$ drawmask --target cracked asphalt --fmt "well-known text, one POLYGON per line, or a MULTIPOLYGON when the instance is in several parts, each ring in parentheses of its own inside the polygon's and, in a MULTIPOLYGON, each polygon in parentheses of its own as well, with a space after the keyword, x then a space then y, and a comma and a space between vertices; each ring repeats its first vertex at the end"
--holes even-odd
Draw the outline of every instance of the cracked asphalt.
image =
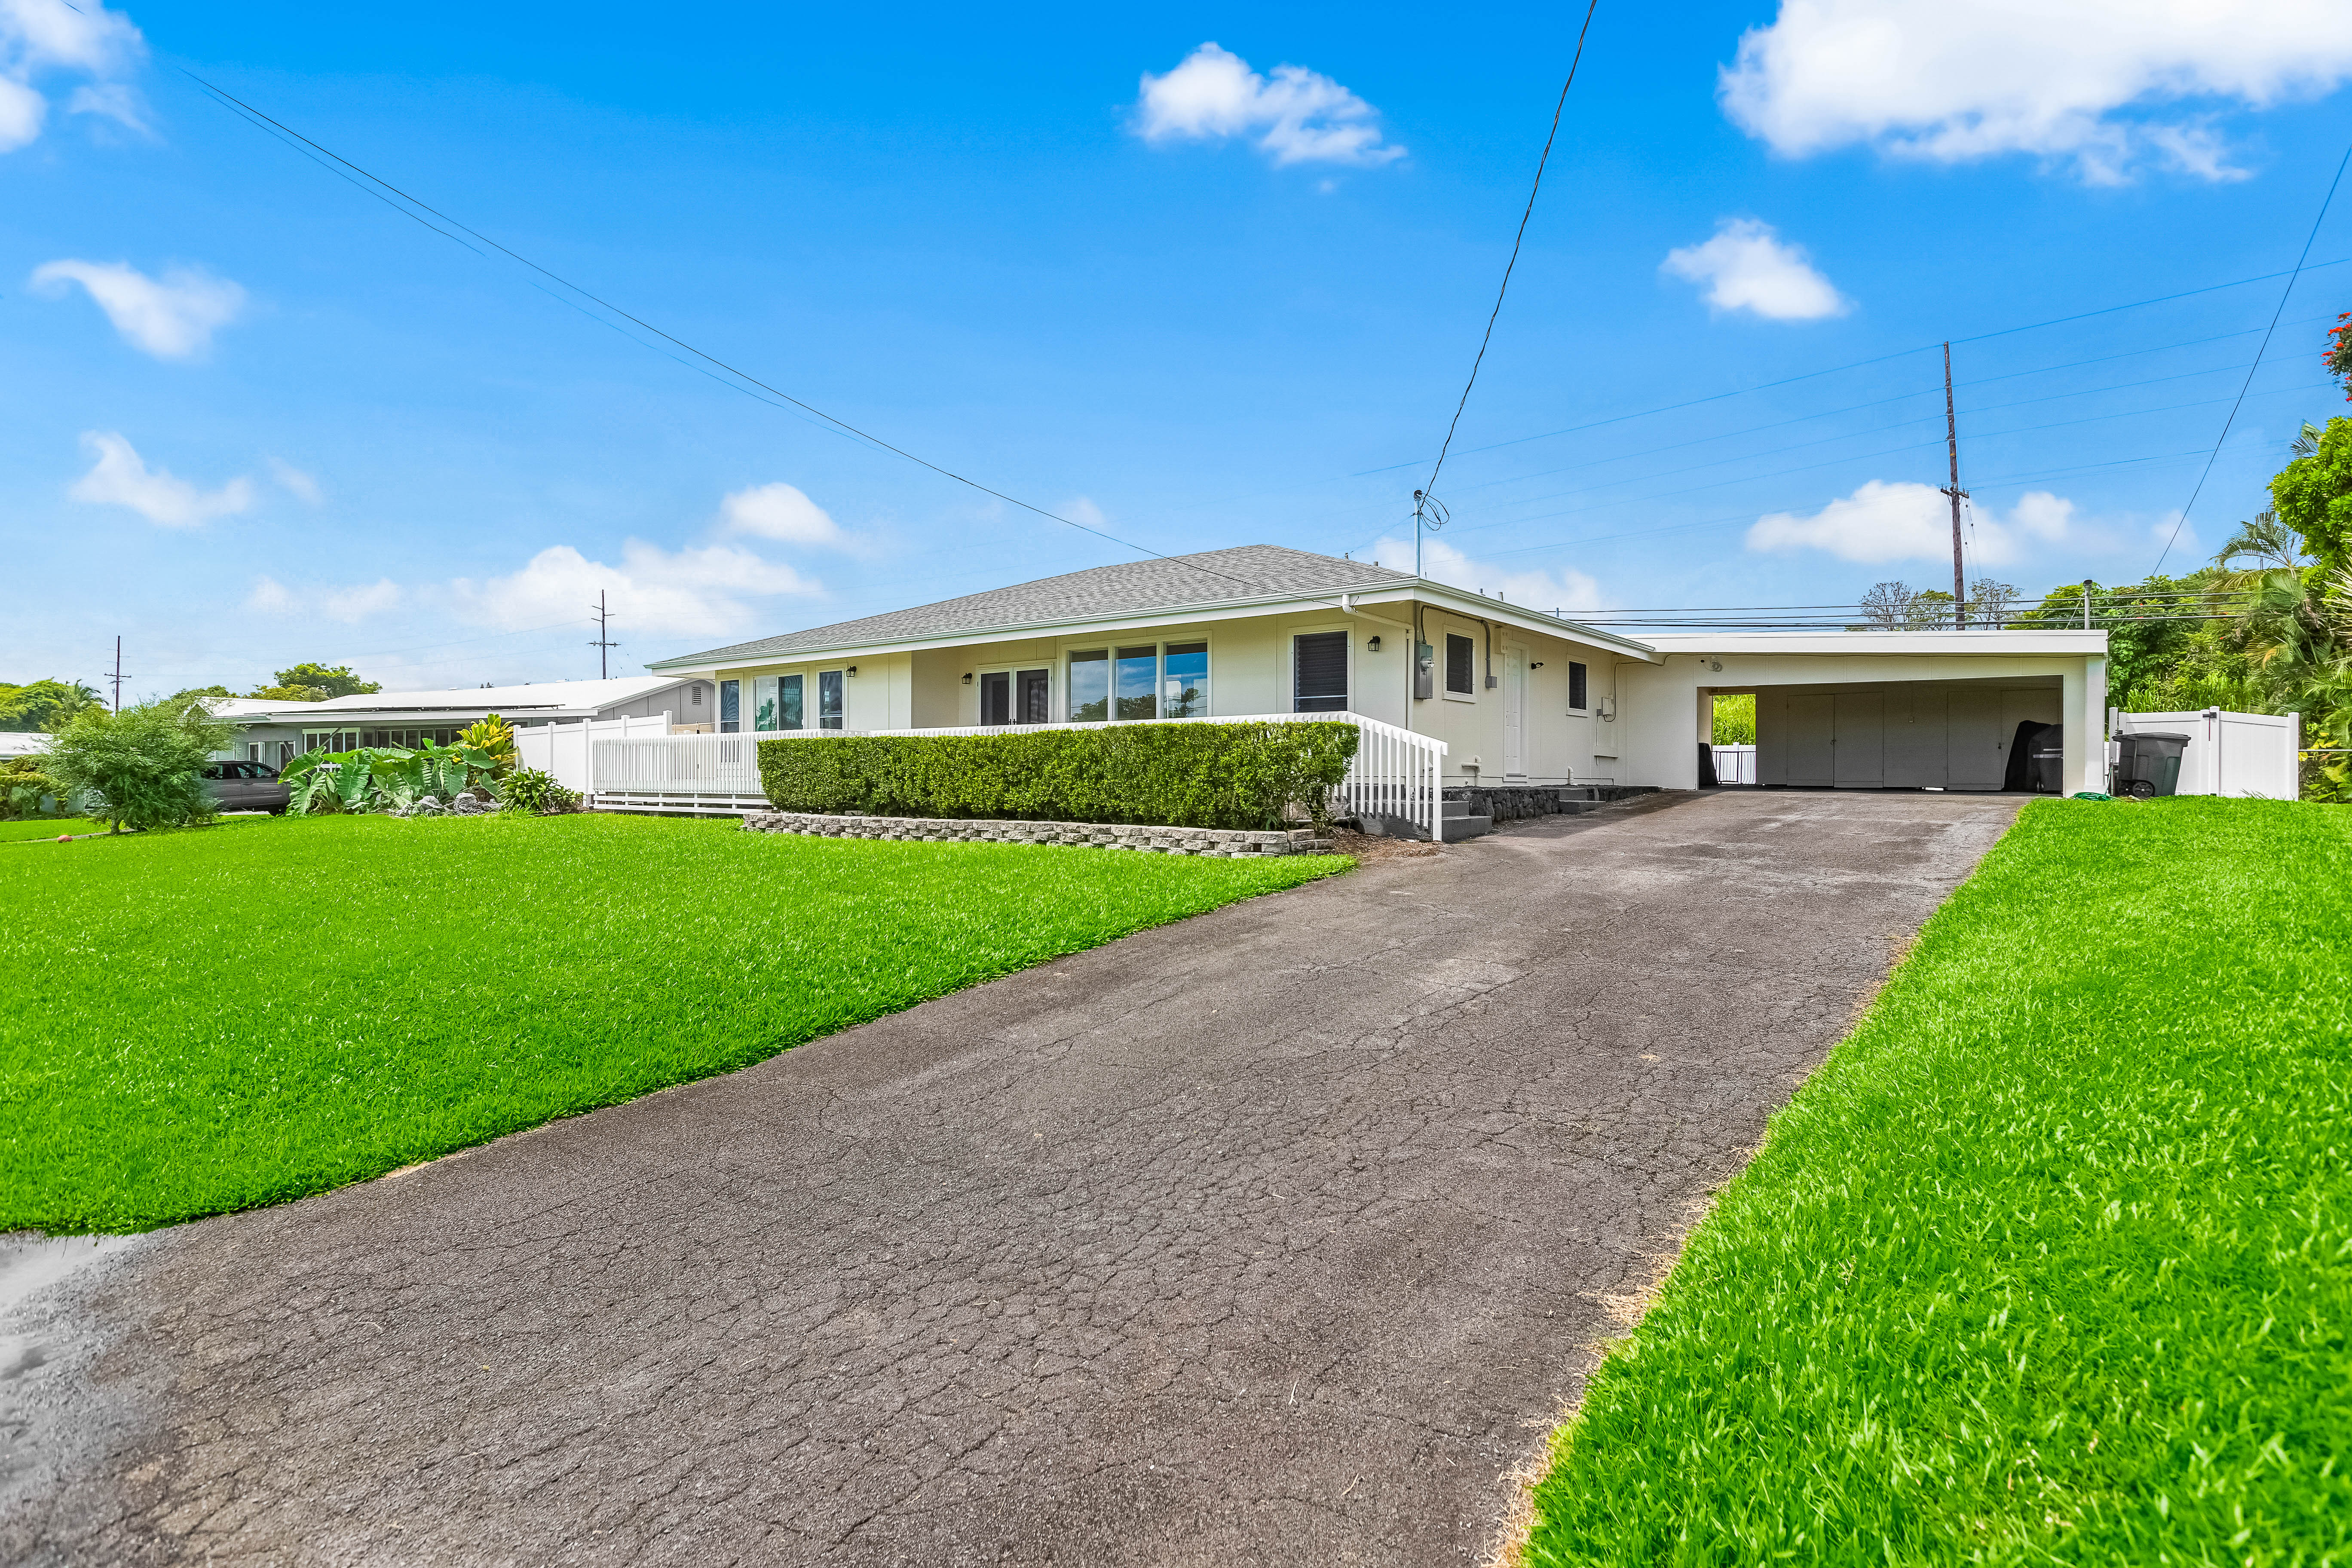
POLYGON ((1877 986, 1903 942, 2008 826, 2018 803, 1991 795, 1744 793, 1651 797, 1587 816, 1519 823, 1490 837, 1234 906, 928 1004, 754 1066, 300 1204, 197 1223, 103 1249, 63 1242, 0 1344, 0 1558, 15 1563, 755 1564, 1475 1563, 1495 1541, 1524 1466, 1688 1223, 1877 986))

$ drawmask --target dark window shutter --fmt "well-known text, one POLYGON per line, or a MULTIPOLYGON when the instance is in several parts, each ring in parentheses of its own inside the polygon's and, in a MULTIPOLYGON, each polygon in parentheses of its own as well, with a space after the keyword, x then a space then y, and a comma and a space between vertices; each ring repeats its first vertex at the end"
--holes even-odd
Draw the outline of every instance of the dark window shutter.
POLYGON ((1295 684, 1294 711, 1338 711, 1348 707, 1348 634, 1343 631, 1297 636, 1294 640, 1295 684))
POLYGON ((1588 668, 1583 662, 1570 662, 1569 668, 1570 694, 1568 706, 1572 710, 1583 710, 1588 705, 1588 668))

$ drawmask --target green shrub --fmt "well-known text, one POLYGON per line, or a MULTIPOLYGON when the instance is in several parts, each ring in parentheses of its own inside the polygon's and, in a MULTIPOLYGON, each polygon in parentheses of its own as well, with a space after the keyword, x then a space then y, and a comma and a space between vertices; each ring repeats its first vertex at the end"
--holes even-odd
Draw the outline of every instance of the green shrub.
POLYGON ((47 773, 71 792, 91 792, 97 798, 89 815, 121 828, 144 829, 207 820, 215 808, 198 773, 213 752, 226 749, 234 738, 234 726, 214 716, 203 698, 184 692, 114 712, 95 704, 81 708, 58 733, 44 759, 47 773))
POLYGON ((489 753, 462 742, 449 746, 428 745, 416 748, 363 748, 343 752, 309 752, 289 763, 279 777, 289 787, 289 811, 298 816, 328 813, 404 812, 427 795, 446 803, 478 781, 491 778, 497 764, 489 753))
POLYGON ((42 769, 40 756, 25 756, 0 760, 0 822, 60 814, 65 806, 66 787, 48 776, 42 769))
POLYGON ((904 816, 1068 821, 1252 829, 1276 827, 1294 806, 1323 821, 1329 790, 1342 781, 1360 742, 1356 725, 1336 721, 1265 723, 1131 723, 1095 729, 1049 729, 968 736, 840 736, 765 741, 759 747, 764 793, 779 810, 904 816))
POLYGON ((495 780, 491 786, 503 810, 532 815, 549 815, 578 810, 583 803, 579 794, 561 784, 553 775, 538 769, 516 769, 495 780))

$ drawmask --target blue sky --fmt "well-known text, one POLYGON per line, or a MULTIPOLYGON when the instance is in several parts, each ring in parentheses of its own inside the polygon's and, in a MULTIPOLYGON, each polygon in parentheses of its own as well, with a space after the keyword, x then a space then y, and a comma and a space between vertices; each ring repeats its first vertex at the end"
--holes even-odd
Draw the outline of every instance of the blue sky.
MULTIPOLYGON (((1009 494, 1163 553, 1257 542, 1399 560, 1412 504, 1475 352, 1580 18, 1561 8, 1220 7, 982 16, 966 9, 403 7, 357 21, 300 7, 0 1, 0 483, 7 538, 0 679, 100 678, 121 634, 130 692, 257 680, 294 659, 347 661, 398 688, 593 676, 589 599, 610 594, 619 666, 1134 555, 982 495, 701 374, 517 265, 455 246, 208 100, 191 72, 646 321, 856 426, 1009 494)), ((2352 10, 2312 0, 2249 3, 1811 4, 1601 8, 1507 304, 1438 490, 1453 511, 1432 574, 1574 608, 1849 602, 1879 579, 1944 583, 1940 360, 1924 346, 1954 338, 1965 479, 1982 569, 2023 588, 2144 575, 2188 498, 2278 302, 2292 267, 2352 133, 2352 10)), ((2320 333, 2352 300, 2351 192, 2318 233, 2304 277, 2170 564, 2192 563, 2252 510, 2296 428, 2346 406, 2318 372, 2320 333)))

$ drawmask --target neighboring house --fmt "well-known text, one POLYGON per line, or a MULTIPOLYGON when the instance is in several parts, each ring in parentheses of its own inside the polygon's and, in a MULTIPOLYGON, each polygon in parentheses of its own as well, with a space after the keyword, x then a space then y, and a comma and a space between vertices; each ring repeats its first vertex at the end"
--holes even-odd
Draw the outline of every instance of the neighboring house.
POLYGON ((1261 544, 1086 570, 942 602, 661 660, 647 668, 671 679, 709 681, 716 690, 718 731, 749 736, 1343 711, 1444 743, 1444 782, 1543 785, 1567 782, 1693 787, 1717 693, 1759 692, 1760 783, 1999 789, 2017 721, 2063 722, 2066 790, 2102 785, 2106 634, 2094 631, 1681 633, 1631 639, 1554 613, 1354 561, 1261 544))
POLYGON ((231 698, 215 710, 238 726, 237 742, 220 756, 266 763, 276 768, 310 750, 346 751, 363 746, 404 746, 450 742, 462 730, 496 711, 518 730, 625 718, 656 718, 667 713, 673 733, 711 731, 716 692, 710 681, 674 676, 640 676, 622 679, 345 696, 317 702, 281 702, 231 698))
POLYGON ((44 731, 0 731, 0 758, 26 756, 46 752, 50 747, 52 737, 44 731))

